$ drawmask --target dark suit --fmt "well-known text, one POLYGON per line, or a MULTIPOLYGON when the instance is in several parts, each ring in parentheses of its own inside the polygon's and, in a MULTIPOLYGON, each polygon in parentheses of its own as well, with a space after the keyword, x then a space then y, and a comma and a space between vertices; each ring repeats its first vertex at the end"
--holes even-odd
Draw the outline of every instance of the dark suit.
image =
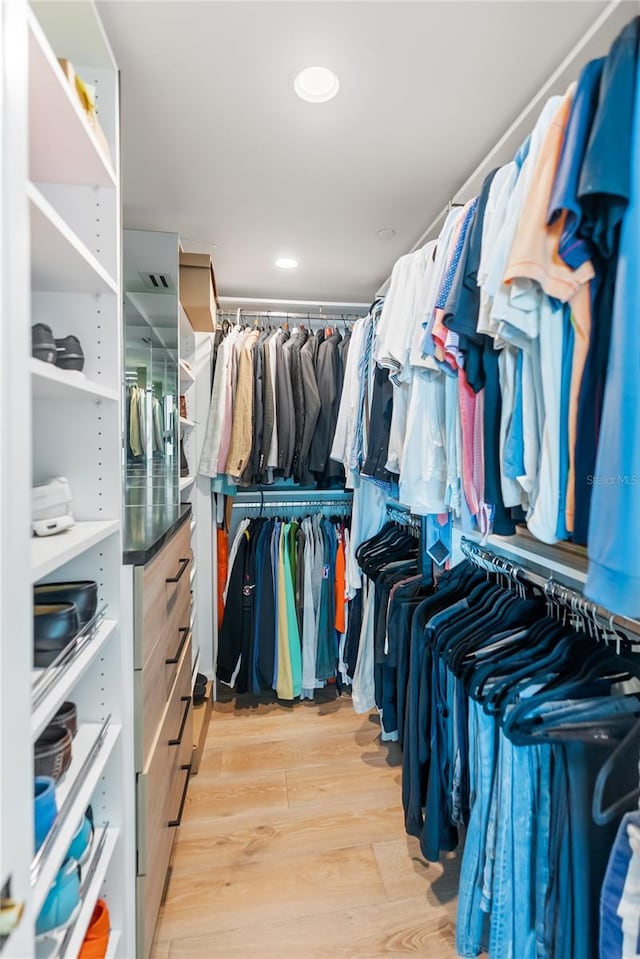
POLYGON ((312 477, 309 471, 309 453, 321 406, 321 402, 316 379, 315 362, 318 345, 318 338, 312 334, 302 348, 300 354, 302 380, 304 393, 304 407, 305 411, 304 428, 300 452, 300 473, 305 483, 311 482, 312 477))
POLYGON ((288 346, 283 336, 288 338, 288 334, 279 334, 277 344, 276 390, 278 442, 278 469, 287 479, 290 475, 295 442, 295 423, 290 372, 290 351, 284 349, 288 346))

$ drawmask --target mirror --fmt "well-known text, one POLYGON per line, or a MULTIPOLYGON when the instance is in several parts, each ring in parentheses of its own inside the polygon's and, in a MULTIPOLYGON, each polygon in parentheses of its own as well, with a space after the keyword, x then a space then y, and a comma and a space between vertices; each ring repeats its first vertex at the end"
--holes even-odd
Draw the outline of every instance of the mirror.
POLYGON ((124 234, 124 383, 123 420, 125 505, 131 506, 174 505, 179 503, 179 464, 178 302, 176 280, 178 239, 176 235, 127 230, 124 234))

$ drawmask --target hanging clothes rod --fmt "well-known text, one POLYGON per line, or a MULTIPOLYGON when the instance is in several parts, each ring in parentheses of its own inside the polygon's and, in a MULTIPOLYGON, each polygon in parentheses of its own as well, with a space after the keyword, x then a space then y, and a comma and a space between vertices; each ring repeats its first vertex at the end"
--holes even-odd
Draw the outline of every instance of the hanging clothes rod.
POLYGON ((422 530, 422 523, 421 518, 414 516, 408 512, 403 511, 401 508, 389 505, 386 509, 387 518, 404 526, 409 527, 419 532, 422 530))
POLYGON ((343 499, 332 499, 298 500, 291 499, 287 500, 266 501, 236 502, 232 503, 232 509, 271 509, 275 508, 284 509, 314 508, 318 509, 333 508, 351 508, 351 500, 343 499))
POLYGON ((235 317, 236 322, 241 322, 243 318, 259 318, 265 320, 275 319, 290 320, 294 319, 312 321, 310 320, 329 321, 343 321, 357 319, 360 317, 360 313, 347 313, 343 312, 339 313, 294 313, 268 310, 256 311, 246 311, 239 307, 237 311, 218 310, 218 317, 224 319, 224 317, 235 317))
POLYGON ((611 627, 615 625, 628 632, 640 637, 640 622, 613 613, 609 610, 590 601, 581 593, 559 582, 551 577, 545 577, 469 539, 462 536, 460 547, 465 556, 480 567, 508 577, 515 583, 524 583, 535 586, 542 590, 549 599, 580 615, 599 620, 603 624, 611 627))

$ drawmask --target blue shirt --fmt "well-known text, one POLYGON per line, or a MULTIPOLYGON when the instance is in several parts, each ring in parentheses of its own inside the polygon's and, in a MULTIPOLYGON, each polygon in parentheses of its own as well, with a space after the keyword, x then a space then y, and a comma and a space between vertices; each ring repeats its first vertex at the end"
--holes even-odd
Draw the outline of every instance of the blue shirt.
POLYGON ((610 257, 615 248, 615 231, 622 219, 631 192, 631 172, 630 153, 633 125, 634 93, 636 78, 638 40, 640 33, 640 17, 636 17, 623 30, 614 42, 606 59, 601 76, 599 102, 592 126, 579 180, 578 195, 582 209, 581 236, 591 240, 605 258, 610 257))
POLYGON ((587 144, 597 107, 604 57, 586 64, 579 78, 575 96, 571 108, 548 209, 547 222, 551 225, 565 209, 567 216, 559 245, 559 255, 571 269, 576 270, 591 258, 590 245, 578 236, 582 213, 578 197, 578 186, 587 144))
MULTIPOLYGON (((640 60, 636 48, 634 86, 635 113, 632 128, 629 205, 622 221, 612 319, 612 333, 598 451, 595 470, 588 537, 589 570, 585 590, 589 598, 618 614, 640 619, 640 433, 640 60)), ((635 20, 636 32, 640 21, 635 20)))

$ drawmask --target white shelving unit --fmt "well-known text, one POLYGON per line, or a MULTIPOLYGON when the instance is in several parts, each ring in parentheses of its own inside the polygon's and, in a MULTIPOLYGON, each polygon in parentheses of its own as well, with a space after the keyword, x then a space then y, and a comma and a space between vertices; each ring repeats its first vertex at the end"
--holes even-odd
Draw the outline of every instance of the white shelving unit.
POLYGON ((10 884, 10 896, 24 905, 21 920, 0 951, 7 958, 40 955, 35 939, 36 919, 89 802, 97 824, 110 823, 104 841, 82 868, 84 878, 80 912, 70 935, 53 932, 48 941, 69 959, 78 955, 97 898, 107 900, 113 930, 108 954, 129 959, 135 954, 135 858, 132 654, 123 641, 121 591, 122 538, 121 429, 122 311, 118 69, 93 1, 17 0, 0 6, 0 291, 3 375, 0 379, 0 509, 3 534, 0 556, 0 768, 3 794, 0 806, 0 885, 10 884), (92 579, 98 584, 98 606, 106 612, 96 631, 62 666, 44 672, 33 668, 33 583, 92 579), (34 850, 34 744, 65 700, 76 704, 78 723, 70 767, 56 786, 57 819, 39 851, 34 850), (67 531, 44 539, 31 536, 31 486, 62 475, 70 484, 75 525, 67 531), (31 357, 30 330, 33 323, 46 323, 55 337, 78 336, 85 358, 83 373, 68 372, 31 357), (109 146, 103 146, 57 60, 66 57, 95 90, 97 116, 109 146), (9 404, 21 415, 8 416, 9 404))

